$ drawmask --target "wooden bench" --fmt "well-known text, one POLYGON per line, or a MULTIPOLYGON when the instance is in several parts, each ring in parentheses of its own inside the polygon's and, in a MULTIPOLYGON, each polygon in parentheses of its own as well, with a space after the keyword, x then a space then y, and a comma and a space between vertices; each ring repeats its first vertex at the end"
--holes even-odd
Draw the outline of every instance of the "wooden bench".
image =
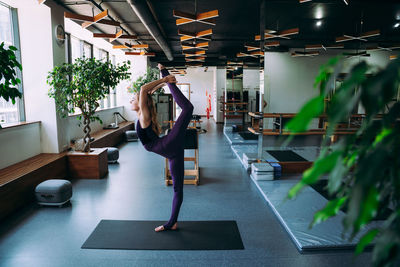
POLYGON ((94 139, 91 144, 91 147, 96 148, 100 148, 104 147, 115 146, 124 141, 125 141, 125 132, 129 130, 133 130, 135 128, 134 123, 133 121, 127 121, 129 122, 125 122, 119 123, 119 128, 115 129, 103 129, 92 134, 91 135, 94 139))
MULTIPOLYGON (((70 180, 73 175, 69 172, 74 168, 69 167, 71 152, 63 152, 57 154, 47 153, 43 153, 7 167, 0 170, 0 221, 13 212, 35 201, 35 187, 40 183, 48 179, 65 179, 70 180)), ((113 146, 117 145, 125 140, 125 131, 134 129, 134 122, 124 122, 119 124, 120 127, 116 129, 110 129, 98 131, 93 134, 94 140, 91 145, 93 148, 113 146)))
POLYGON ((34 201, 35 197, 35 187, 40 183, 51 178, 65 179, 67 176, 67 152, 56 154, 51 154, 43 153, 23 161, 4 168, 0 170, 0 220, 1 220, 16 210, 34 201))

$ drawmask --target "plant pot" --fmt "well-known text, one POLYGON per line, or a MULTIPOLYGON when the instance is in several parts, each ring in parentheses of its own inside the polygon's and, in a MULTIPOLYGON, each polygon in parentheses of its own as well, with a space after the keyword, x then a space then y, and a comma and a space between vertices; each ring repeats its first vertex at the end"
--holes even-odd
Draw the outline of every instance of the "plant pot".
POLYGON ((91 152, 72 151, 67 154, 68 164, 68 170, 70 178, 89 179, 100 179, 104 177, 108 172, 107 148, 91 148, 91 152))

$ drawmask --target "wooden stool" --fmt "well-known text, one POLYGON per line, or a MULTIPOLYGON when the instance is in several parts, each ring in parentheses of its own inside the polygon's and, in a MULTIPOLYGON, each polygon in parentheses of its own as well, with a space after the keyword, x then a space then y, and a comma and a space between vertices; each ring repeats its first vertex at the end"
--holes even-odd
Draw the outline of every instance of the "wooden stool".
MULTIPOLYGON (((196 178, 194 179, 184 179, 184 184, 190 184, 199 185, 200 179, 199 157, 198 144, 198 134, 196 129, 187 129, 185 134, 184 147, 185 150, 194 150, 194 157, 184 157, 184 161, 194 161, 194 169, 184 169, 184 176, 191 176, 196 178)), ((166 157, 165 162, 165 182, 167 186, 173 184, 172 178, 170 173, 168 160, 166 157)), ((168 132, 171 130, 169 128, 168 132)))

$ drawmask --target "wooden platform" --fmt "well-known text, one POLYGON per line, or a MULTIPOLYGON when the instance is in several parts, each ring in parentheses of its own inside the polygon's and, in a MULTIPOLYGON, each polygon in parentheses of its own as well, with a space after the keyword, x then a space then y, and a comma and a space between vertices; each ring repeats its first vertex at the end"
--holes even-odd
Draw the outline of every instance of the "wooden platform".
POLYGON ((67 154, 68 166, 68 171, 69 177, 73 178, 84 179, 101 179, 108 173, 107 148, 92 148, 90 153, 88 153, 77 151, 72 151, 67 154))
POLYGON ((16 210, 34 201, 35 197, 34 192, 37 185, 42 182, 49 179, 66 179, 67 175, 67 160, 66 153, 54 154, 49 154, 43 153, 23 161, 0 170, 0 199, 5 200, 6 201, 0 201, 0 220, 4 218, 16 210))
POLYGON ((125 122, 119 123, 119 128, 115 129, 103 129, 92 134, 90 135, 95 139, 91 144, 91 148, 99 148, 111 146, 115 146, 124 141, 125 141, 125 131, 132 130, 135 128, 134 123, 133 121, 127 121, 129 122, 125 122))

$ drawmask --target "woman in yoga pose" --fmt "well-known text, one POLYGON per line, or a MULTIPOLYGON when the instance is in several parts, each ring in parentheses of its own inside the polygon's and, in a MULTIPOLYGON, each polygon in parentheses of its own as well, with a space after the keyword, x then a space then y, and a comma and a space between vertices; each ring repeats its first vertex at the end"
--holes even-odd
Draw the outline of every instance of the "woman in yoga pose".
POLYGON ((179 212, 183 199, 184 165, 184 140, 185 132, 190 122, 193 111, 193 106, 187 98, 182 93, 176 85, 176 78, 167 71, 160 63, 158 66, 161 72, 163 78, 149 83, 142 86, 140 91, 131 102, 133 110, 137 112, 139 118, 136 129, 139 138, 147 151, 153 152, 162 156, 168 158, 169 162, 171 175, 173 180, 173 186, 174 192, 171 217, 168 222, 154 229, 157 232, 167 230, 177 230, 177 220, 179 212), (169 134, 160 138, 160 129, 158 125, 155 109, 151 94, 164 85, 167 84, 176 103, 181 107, 182 111, 169 134))

